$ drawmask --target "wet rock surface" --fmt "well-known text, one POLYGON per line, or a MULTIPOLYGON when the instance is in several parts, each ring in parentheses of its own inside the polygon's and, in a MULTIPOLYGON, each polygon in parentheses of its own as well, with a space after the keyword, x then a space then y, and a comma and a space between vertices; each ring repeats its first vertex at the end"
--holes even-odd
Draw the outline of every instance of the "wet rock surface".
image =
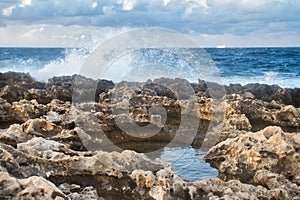
POLYGON ((243 86, 237 84, 224 87, 224 94, 213 98, 208 89, 212 86, 202 81, 188 85, 185 80, 159 79, 142 83, 121 82, 117 84, 104 80, 93 80, 77 75, 51 78, 47 83, 37 82, 28 74, 9 72, 0 75, 0 199, 217 199, 300 199, 300 129, 299 89, 284 89, 277 86, 250 84, 243 86), (157 155, 148 153, 158 150, 169 144, 175 147, 187 144, 197 148, 207 148, 208 152, 204 159, 213 167, 219 169, 219 177, 196 181, 184 180, 172 170, 172 166, 157 159, 157 155), (190 87, 194 92, 194 96, 189 93, 190 87), (138 145, 146 143, 154 145, 138 145))

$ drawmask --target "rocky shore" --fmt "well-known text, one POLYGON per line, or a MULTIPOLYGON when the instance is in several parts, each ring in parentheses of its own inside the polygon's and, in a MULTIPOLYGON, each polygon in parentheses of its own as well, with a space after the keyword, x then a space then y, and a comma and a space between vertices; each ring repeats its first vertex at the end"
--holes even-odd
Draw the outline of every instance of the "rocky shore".
POLYGON ((51 78, 47 83, 37 82, 29 74, 10 72, 0 74, 0 199, 168 199, 291 199, 296 200, 300 199, 300 88, 288 89, 273 85, 249 84, 244 86, 237 84, 222 86, 202 81, 186 85, 185 80, 159 79, 142 83, 133 83, 127 82, 115 83, 105 80, 93 80, 77 75, 51 78), (184 180, 172 170, 172 166, 156 158, 155 152, 167 145, 178 147, 186 144, 208 151, 204 160, 219 171, 219 177, 195 181, 184 180), (222 90, 217 97, 213 96, 212 89, 222 90), (195 94, 191 97, 188 92, 189 85, 195 94), (152 130, 158 130, 158 134, 152 134, 152 130), (138 134, 134 136, 128 132, 138 134))

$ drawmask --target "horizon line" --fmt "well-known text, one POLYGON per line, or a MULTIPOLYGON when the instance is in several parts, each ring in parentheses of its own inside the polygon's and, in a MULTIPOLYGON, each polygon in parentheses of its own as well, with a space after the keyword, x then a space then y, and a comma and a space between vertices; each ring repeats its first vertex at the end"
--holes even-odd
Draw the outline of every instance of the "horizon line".
MULTIPOLYGON (((220 48, 218 44, 217 46, 199 46, 199 48, 217 48, 221 49, 232 48, 300 48, 300 46, 267 46, 248 46, 227 46, 220 48)), ((84 46, 76 46, 78 47, 72 46, 0 46, 0 48, 87 48, 84 46)), ((101 45, 100 43, 99 45, 101 45)))

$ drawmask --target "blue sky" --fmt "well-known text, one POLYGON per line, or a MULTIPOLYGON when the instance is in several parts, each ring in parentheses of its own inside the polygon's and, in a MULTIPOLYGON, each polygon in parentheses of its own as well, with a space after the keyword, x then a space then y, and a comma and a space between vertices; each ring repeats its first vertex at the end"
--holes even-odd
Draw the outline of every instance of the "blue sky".
POLYGON ((300 0, 150 0, 53 0, 0 0, 0 46, 82 46, 89 42, 94 42, 118 33, 129 28, 142 27, 161 27, 176 30, 192 37, 204 46, 215 46, 219 45, 234 46, 300 46, 300 0))

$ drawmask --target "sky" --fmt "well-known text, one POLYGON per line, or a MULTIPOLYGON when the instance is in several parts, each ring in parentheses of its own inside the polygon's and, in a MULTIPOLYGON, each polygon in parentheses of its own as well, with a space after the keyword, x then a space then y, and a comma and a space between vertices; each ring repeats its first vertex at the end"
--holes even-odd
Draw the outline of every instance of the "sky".
POLYGON ((236 47, 273 46, 300 46, 300 0, 0 0, 0 46, 50 47, 71 47, 84 46, 88 43, 100 41, 132 28, 155 27, 171 29, 187 35, 196 40, 201 46, 210 47, 221 45, 236 47))

